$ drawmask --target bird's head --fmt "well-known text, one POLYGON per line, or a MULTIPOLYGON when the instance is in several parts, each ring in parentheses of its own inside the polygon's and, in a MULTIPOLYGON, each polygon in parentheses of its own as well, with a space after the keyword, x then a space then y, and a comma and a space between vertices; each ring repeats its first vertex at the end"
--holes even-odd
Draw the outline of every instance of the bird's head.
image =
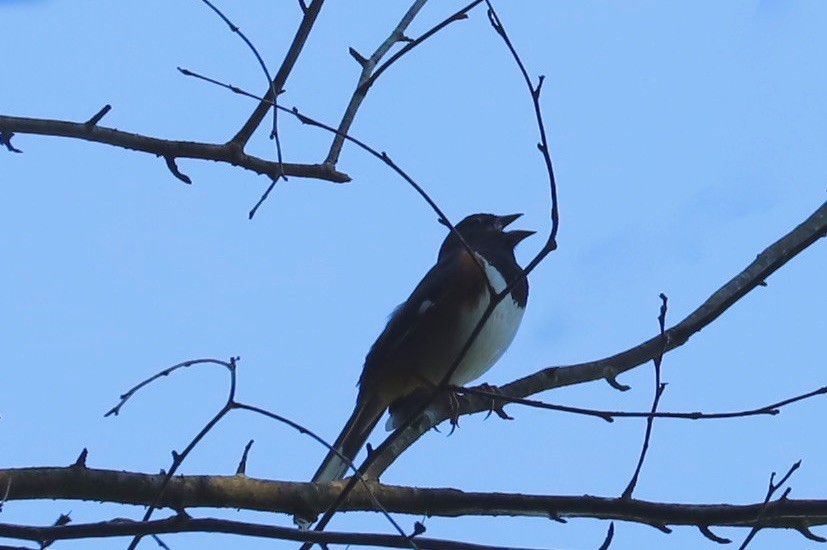
MULTIPOLYGON (((471 248, 478 251, 494 249, 504 249, 512 252, 518 243, 536 232, 525 230, 517 230, 505 231, 506 227, 523 215, 521 213, 501 216, 484 213, 479 213, 467 216, 455 226, 457 231, 471 248)), ((451 232, 446 238, 440 250, 440 256, 455 247, 463 247, 462 243, 455 233, 451 232)))

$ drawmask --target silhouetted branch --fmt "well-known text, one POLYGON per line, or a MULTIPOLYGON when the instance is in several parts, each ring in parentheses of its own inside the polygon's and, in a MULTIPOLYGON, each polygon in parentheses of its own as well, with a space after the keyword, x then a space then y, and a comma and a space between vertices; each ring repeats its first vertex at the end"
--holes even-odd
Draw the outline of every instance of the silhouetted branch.
POLYGON ((488 397, 489 408, 492 401, 501 406, 505 403, 513 403, 530 407, 596 417, 600 418, 608 422, 612 422, 617 418, 663 418, 697 420, 728 419, 762 415, 774 416, 780 413, 783 407, 817 396, 827 394, 827 385, 820 388, 757 408, 729 412, 707 413, 698 411, 694 412, 664 412, 614 411, 559 405, 531 399, 508 396, 504 395, 500 390, 494 391, 473 387, 469 388, 459 387, 452 387, 458 394, 488 397))
MULTIPOLYGON (((682 345, 694 334, 712 322, 731 306, 757 286, 762 286, 767 278, 802 251, 824 236, 827 231, 827 203, 823 203, 812 215, 794 229, 761 252, 752 263, 711 295, 707 300, 680 322, 665 332, 667 352, 682 345)), ((659 353, 662 338, 658 335, 637 346, 607 358, 568 366, 550 367, 500 387, 499 392, 503 398, 515 397, 522 398, 550 389, 602 379, 612 379, 619 374, 652 360, 659 353)), ((385 453, 375 459, 373 465, 365 472, 372 477, 377 477, 406 449, 432 427, 449 418, 452 413, 444 404, 436 402, 426 411, 426 415, 394 440, 385 453)), ((490 397, 476 396, 461 404, 458 414, 467 414, 490 410, 490 397)), ((816 390, 815 394, 824 392, 816 390)))
MULTIPOLYGON (((322 7, 324 0, 313 0, 309 5, 303 8, 303 17, 290 46, 280 67, 259 104, 239 131, 230 141, 240 150, 244 148, 252 135, 259 126, 276 99, 275 92, 283 89, 289 75, 294 67, 300 53, 303 48, 322 7)), ((288 173, 285 165, 285 175, 293 175, 288 173)))
MULTIPOLYGON (((348 465, 355 474, 353 479, 361 482, 370 497, 373 494, 362 475, 351 461, 318 435, 300 424, 283 416, 261 408, 235 400, 237 384, 237 363, 240 358, 234 356, 228 361, 208 358, 185 361, 164 369, 142 381, 120 396, 120 402, 107 412, 104 416, 117 415, 129 399, 146 386, 181 369, 201 364, 215 364, 225 367, 229 374, 229 386, 227 399, 223 405, 189 442, 181 453, 172 452, 173 462, 168 471, 161 474, 161 481, 156 485, 146 482, 145 487, 153 486, 152 497, 142 521, 149 521, 156 508, 169 506, 179 511, 183 509, 184 504, 163 504, 168 484, 177 478, 173 477, 186 458, 204 437, 228 414, 234 410, 245 410, 275 420, 296 430, 301 434, 309 436, 329 450, 336 452, 348 465)), ((378 499, 371 497, 372 505, 384 515, 400 536, 405 537, 404 531, 388 513, 378 499)), ((245 448, 243 456, 236 472, 237 476, 243 474, 248 454, 252 443, 252 439, 245 448)), ((85 448, 72 468, 86 470, 85 460, 88 453, 85 448)), ((309 515, 308 508, 314 506, 310 504, 301 508, 302 512, 296 515, 309 515)), ((139 541, 140 536, 136 535, 129 547, 134 548, 139 541)))
POLYGON ((467 17, 466 12, 483 1, 478 0, 456 12, 418 38, 412 39, 405 36, 405 31, 427 0, 415 0, 404 16, 386 39, 374 52, 369 58, 362 57, 355 49, 351 48, 350 53, 361 66, 361 73, 356 87, 346 108, 327 156, 324 163, 335 166, 338 161, 342 148, 345 142, 345 136, 349 131, 359 108, 364 100, 370 88, 379 76, 392 64, 415 47, 422 43, 437 32, 451 23, 467 17), (379 62, 396 43, 406 42, 405 46, 379 67, 379 62))
MULTIPOLYGON (((9 148, 11 134, 29 134, 80 139, 148 153, 167 159, 189 158, 222 162, 274 178, 281 172, 279 163, 246 154, 231 143, 220 144, 162 139, 123 131, 97 125, 91 126, 84 122, 77 123, 59 120, 17 117, 0 115, 0 135, 5 136, 2 142, 9 148)), ((283 163, 284 175, 318 179, 340 183, 350 181, 350 176, 337 171, 332 167, 320 164, 307 164, 283 163)))
MULTIPOLYGON (((765 512, 770 505, 770 501, 775 494, 789 479, 795 471, 799 469, 801 465, 800 459, 792 465, 784 476, 776 484, 775 480, 776 472, 771 473, 765 498, 759 514, 750 531, 740 546, 738 550, 744 550, 753 539, 760 529, 764 527, 765 512)), ((827 542, 827 539, 816 536, 809 531, 809 522, 801 521, 794 528, 803 534, 807 538, 821 542, 827 542)), ((786 500, 792 488, 788 487, 776 502, 782 502, 786 500)))
MULTIPOLYGON (((0 536, 10 538, 35 541, 104 538, 128 536, 141 537, 149 535, 196 532, 203 533, 220 533, 292 541, 306 541, 322 544, 337 544, 353 546, 372 546, 394 548, 410 548, 408 537, 394 535, 359 533, 316 532, 269 525, 210 518, 192 518, 184 516, 174 516, 166 519, 142 522, 121 519, 103 522, 60 526, 33 526, 0 524, 0 536)), ((485 545, 422 537, 416 537, 416 547, 425 550, 521 550, 525 549, 485 545)))
MULTIPOLYGON (((594 518, 666 526, 730 526, 751 527, 760 521, 761 527, 798 529, 805 524, 809 526, 827 525, 827 500, 804 500, 781 498, 772 501, 740 505, 712 504, 662 503, 636 499, 608 498, 593 496, 564 496, 503 493, 467 492, 456 489, 392 486, 368 480, 364 485, 356 486, 342 505, 341 510, 352 511, 376 510, 376 498, 391 513, 448 517, 473 516, 513 516, 573 518, 594 518)), ((226 508, 294 514, 311 505, 319 512, 332 502, 347 482, 343 480, 322 484, 257 479, 241 475, 219 476, 196 476, 178 475, 169 480, 156 506, 174 509, 193 508, 226 508)), ((166 475, 86 468, 44 468, 0 469, 0 486, 10 485, 8 501, 35 499, 84 500, 122 503, 147 506, 152 503, 166 475)))
POLYGON ((665 332, 666 315, 668 306, 668 299, 666 295, 661 292, 660 297, 662 302, 658 319, 660 333, 661 347, 659 353, 653 360, 654 366, 654 395, 650 413, 647 417, 646 424, 645 434, 638 462, 631 478, 626 488, 622 494, 622 498, 627 499, 631 498, 638 481, 648 450, 652 432, 654 419, 658 408, 659 402, 666 387, 666 384, 661 382, 661 367, 666 345, 665 332))

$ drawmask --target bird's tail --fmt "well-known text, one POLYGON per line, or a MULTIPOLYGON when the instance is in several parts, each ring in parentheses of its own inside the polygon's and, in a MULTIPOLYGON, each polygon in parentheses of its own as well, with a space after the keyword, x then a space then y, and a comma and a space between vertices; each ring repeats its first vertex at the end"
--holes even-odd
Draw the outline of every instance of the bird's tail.
POLYGON ((313 477, 312 482, 325 482, 343 478, 349 466, 366 442, 370 434, 387 406, 379 397, 375 395, 364 402, 357 402, 356 407, 333 445, 337 452, 329 451, 313 477))
MULTIPOLYGON (((329 451, 312 478, 312 482, 326 482, 343 478, 350 465, 364 444, 386 408, 387 404, 375 395, 364 402, 358 400, 353 412, 333 445, 334 449, 339 452, 329 451)), ((302 529, 308 529, 315 520, 312 515, 308 516, 298 514, 294 516, 294 523, 302 529)))

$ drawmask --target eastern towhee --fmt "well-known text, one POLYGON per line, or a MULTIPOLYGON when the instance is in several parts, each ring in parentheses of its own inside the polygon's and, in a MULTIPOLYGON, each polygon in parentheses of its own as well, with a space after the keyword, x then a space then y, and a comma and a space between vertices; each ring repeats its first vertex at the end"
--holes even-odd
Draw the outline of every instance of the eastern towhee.
MULTIPOLYGON (((466 217, 455 227, 462 240, 452 231, 445 239, 439 251, 437 262, 424 277, 407 300, 394 310, 385 328, 368 352, 360 379, 355 408, 333 446, 352 462, 386 409, 392 411, 388 427, 395 428, 406 420, 399 412, 411 408, 402 406, 406 398, 418 391, 435 389, 449 372, 490 302, 490 291, 500 292, 516 279, 520 279, 508 295, 497 306, 451 376, 450 384, 461 386, 482 376, 503 354, 514 337, 522 318, 528 295, 528 284, 514 256, 515 245, 535 232, 523 230, 504 231, 520 214, 501 216, 480 213, 466 217), (475 254, 469 254, 462 239, 475 254)), ((311 481, 322 482, 343 478, 348 464, 331 450, 320 466, 311 481)))

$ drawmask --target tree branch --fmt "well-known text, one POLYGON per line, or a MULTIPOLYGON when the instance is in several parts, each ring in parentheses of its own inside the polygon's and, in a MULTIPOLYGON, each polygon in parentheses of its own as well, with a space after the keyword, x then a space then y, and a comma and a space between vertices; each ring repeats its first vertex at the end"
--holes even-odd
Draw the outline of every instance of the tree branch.
MULTIPOLYGON (((259 104, 239 131, 230 141, 242 151, 252 135, 261 123, 269 110, 274 105, 276 93, 281 93, 285 83, 296 62, 322 7, 324 0, 313 0, 303 11, 303 17, 288 51, 274 79, 259 104)), ((285 165, 285 174, 289 176, 286 169, 288 165, 285 165)))
MULTIPOLYGON (((219 144, 161 139, 90 124, 48 119, 29 118, 0 115, 0 133, 7 136, 12 133, 29 134, 72 138, 111 145, 117 147, 149 153, 164 158, 168 165, 178 158, 188 158, 223 162, 274 178, 282 172, 289 176, 311 178, 340 183, 351 181, 349 176, 323 164, 305 164, 285 163, 280 166, 278 162, 274 162, 246 154, 232 143, 219 144)), ((180 176, 173 172, 180 180, 180 176)))
MULTIPOLYGON (((827 524, 827 500, 798 500, 783 498, 743 505, 662 503, 633 499, 575 496, 534 495, 529 494, 466 492, 451 488, 429 488, 394 486, 369 481, 366 487, 356 486, 342 505, 340 510, 357 511, 376 511, 375 496, 389 512, 447 517, 474 516, 520 516, 617 520, 654 525, 725 526, 787 528, 827 524)), ((324 510, 339 494, 348 480, 319 484, 256 479, 241 475, 227 476, 176 476, 169 481, 157 505, 180 510, 187 508, 233 508, 291 514, 309 507, 318 511, 324 510)), ((87 500, 124 503, 145 506, 153 502, 166 476, 162 475, 72 466, 68 467, 0 469, 0 486, 10 485, 8 500, 46 499, 87 500)), ((7 536, 5 526, 0 526, 0 536, 7 536)))
MULTIPOLYGON (((801 224, 761 252, 751 264, 716 291, 703 303, 687 317, 665 332, 666 341, 665 352, 670 351, 686 343, 690 337, 711 323, 741 298, 758 286, 765 285, 765 279, 827 233, 827 203, 824 203, 801 224)), ((602 379, 613 381, 617 375, 654 359, 661 351, 662 337, 658 335, 639 345, 609 357, 579 364, 547 368, 498 388, 504 397, 522 398, 555 388, 602 379)), ((378 477, 403 452, 428 430, 450 417, 451 413, 446 403, 434 402, 422 418, 394 440, 393 445, 376 458, 366 473, 369 477, 378 477)), ((456 414, 467 414, 490 410, 491 398, 475 396, 462 403, 456 414)))
POLYGON ((468 10, 483 0, 477 1, 452 15, 417 39, 406 38, 405 31, 427 0, 415 0, 404 16, 386 39, 374 52, 369 58, 365 58, 358 54, 355 49, 351 48, 350 52, 360 65, 362 70, 356 87, 346 108, 327 156, 324 163, 335 166, 338 161, 344 143, 358 110, 375 80, 391 64, 403 55, 452 22, 465 18, 468 10), (407 42, 406 46, 398 52, 387 62, 377 69, 377 65, 393 46, 400 42, 407 42))
MULTIPOLYGON (((305 541, 322 544, 334 544, 402 548, 410 547, 410 542, 405 536, 362 533, 317 532, 276 526, 210 518, 192 518, 184 516, 174 516, 166 519, 143 522, 119 519, 104 522, 55 526, 31 526, 7 524, 0 524, 0 537, 14 538, 34 541, 100 538, 131 536, 140 537, 150 535, 191 532, 222 533, 282 540, 305 541)), ((416 547, 423 550, 521 550, 525 549, 483 545, 440 539, 416 537, 416 547)))

